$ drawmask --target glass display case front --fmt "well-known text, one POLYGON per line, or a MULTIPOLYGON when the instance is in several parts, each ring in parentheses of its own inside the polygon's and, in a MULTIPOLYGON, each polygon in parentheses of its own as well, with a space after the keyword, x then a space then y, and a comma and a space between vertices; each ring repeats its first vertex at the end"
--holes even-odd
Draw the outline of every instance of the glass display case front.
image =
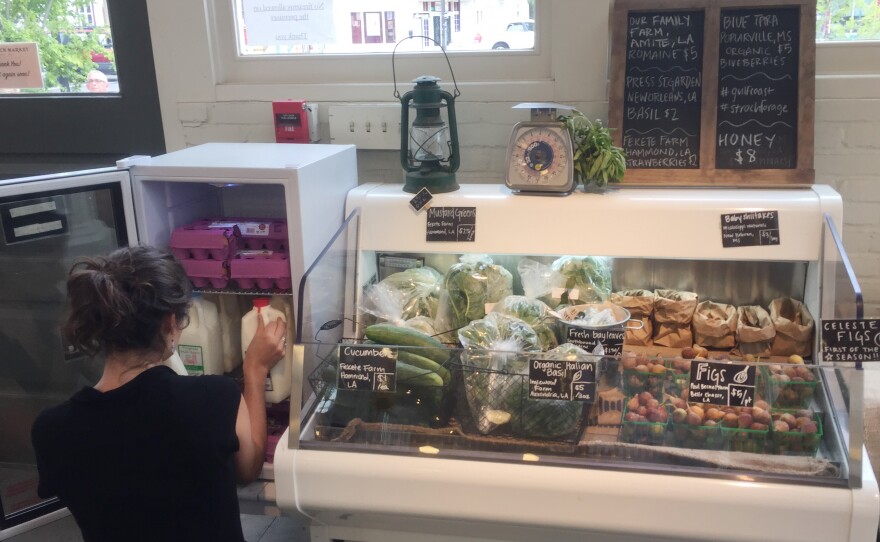
POLYGON ((830 216, 819 216, 821 243, 812 259, 792 260, 681 257, 674 258, 544 253, 539 246, 518 253, 446 252, 426 243, 423 251, 366 250, 362 245, 362 209, 355 208, 299 286, 298 361, 314 395, 306 401, 299 435, 292 415, 291 448, 439 457, 702 476, 854 488, 861 487, 862 373, 856 366, 821 362, 816 329, 821 318, 854 317, 862 298, 830 216), (344 301, 326 294, 344 290, 344 301))

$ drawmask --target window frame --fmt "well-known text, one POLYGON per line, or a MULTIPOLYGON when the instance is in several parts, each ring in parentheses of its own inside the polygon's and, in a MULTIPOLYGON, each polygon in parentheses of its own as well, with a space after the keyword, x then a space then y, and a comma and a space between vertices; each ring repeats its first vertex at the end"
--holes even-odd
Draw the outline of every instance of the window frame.
POLYGON ((49 162, 57 162, 62 167, 73 164, 91 167, 98 165, 112 165, 115 159, 134 154, 162 154, 166 149, 160 114, 159 101, 147 14, 146 0, 106 0, 110 16, 120 90, 119 94, 5 94, 0 97, 0 114, 6 126, 15 128, 0 131, 0 176, 16 176, 59 171, 49 162))

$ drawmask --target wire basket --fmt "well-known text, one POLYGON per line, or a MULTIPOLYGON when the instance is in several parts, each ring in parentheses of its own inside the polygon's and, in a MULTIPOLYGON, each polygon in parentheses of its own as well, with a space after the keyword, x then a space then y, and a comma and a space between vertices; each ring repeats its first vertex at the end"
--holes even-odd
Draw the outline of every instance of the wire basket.
POLYGON ((318 399, 316 413, 320 424, 335 427, 344 427, 357 417, 366 422, 374 422, 431 427, 445 427, 452 415, 453 403, 452 383, 441 386, 426 386, 412 385, 402 378, 397 377, 396 392, 386 392, 359 390, 345 390, 337 388, 337 367, 338 361, 335 348, 309 376, 308 380, 318 399))
POLYGON ((580 438, 585 419, 584 403, 564 400, 542 400, 529 399, 529 375, 482 368, 463 362, 456 367, 454 381, 458 387, 458 397, 456 401, 456 416, 465 432, 475 434, 570 442, 577 442, 580 438))

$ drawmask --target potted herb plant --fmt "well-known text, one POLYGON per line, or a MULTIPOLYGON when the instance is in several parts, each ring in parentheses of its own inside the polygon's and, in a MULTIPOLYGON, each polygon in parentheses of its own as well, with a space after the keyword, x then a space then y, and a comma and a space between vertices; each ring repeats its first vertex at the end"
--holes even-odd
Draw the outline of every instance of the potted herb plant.
POLYGON ((585 188, 592 183, 599 187, 604 187, 610 182, 619 182, 623 177, 626 169, 625 152, 623 148, 614 145, 610 129, 604 126, 600 120, 592 121, 581 112, 577 110, 571 110, 571 114, 559 116, 559 120, 563 121, 569 132, 573 143, 573 157, 575 181, 582 182, 585 188))

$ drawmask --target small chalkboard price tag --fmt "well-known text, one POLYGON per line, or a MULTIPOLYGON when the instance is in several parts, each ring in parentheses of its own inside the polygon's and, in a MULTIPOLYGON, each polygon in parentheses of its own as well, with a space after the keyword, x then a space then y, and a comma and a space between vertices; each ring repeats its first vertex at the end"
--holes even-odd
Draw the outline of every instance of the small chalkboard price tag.
POLYGON ((584 361, 548 360, 535 358, 530 361, 529 372, 529 398, 537 400, 558 400, 588 402, 593 402, 595 398, 596 386, 596 362, 584 361))
POLYGON ((426 242, 476 242, 476 207, 430 207, 427 213, 426 242))
POLYGON ((737 213, 721 215, 722 244, 724 248, 738 247, 780 245, 779 220, 778 211, 758 211, 760 212, 737 213))
POLYGON ((605 356, 614 357, 619 357, 622 353, 623 345, 626 331, 623 329, 591 329, 573 326, 568 326, 566 334, 567 341, 580 347, 589 352, 593 352, 596 346, 601 342, 605 356))
POLYGON ((396 391, 396 372, 397 348, 380 346, 358 345, 339 345, 338 350, 337 388, 341 390, 385 391, 390 392, 396 391))
POLYGON ((755 398, 756 366, 752 365, 703 361, 694 361, 691 368, 688 395, 688 401, 727 406, 753 406, 755 398))
POLYGON ((880 320, 874 319, 849 319, 847 320, 821 320, 821 326, 822 342, 821 346, 822 360, 826 362, 847 362, 880 361, 880 320))
POLYGON ((428 203, 432 200, 433 196, 427 188, 423 187, 409 202, 410 206, 417 212, 421 211, 428 203))

